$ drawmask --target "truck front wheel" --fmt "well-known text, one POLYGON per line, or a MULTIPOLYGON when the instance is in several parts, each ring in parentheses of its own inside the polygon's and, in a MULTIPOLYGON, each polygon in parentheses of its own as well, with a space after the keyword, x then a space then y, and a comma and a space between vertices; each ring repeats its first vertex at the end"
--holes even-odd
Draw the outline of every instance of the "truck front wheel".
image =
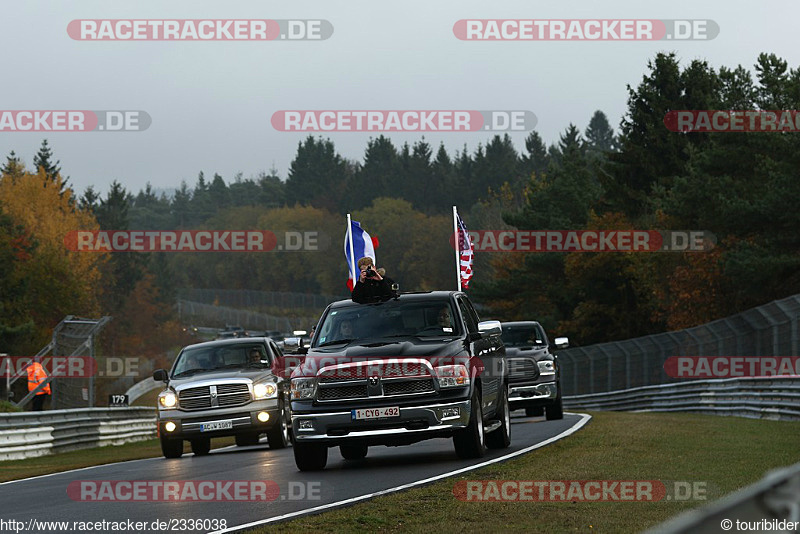
POLYGON ((486 448, 483 420, 483 415, 480 394, 475 386, 471 399, 471 403, 470 419, 467 428, 457 431, 453 437, 454 444, 457 455, 461 458, 466 459, 479 458, 485 456, 486 448))
POLYGON ((311 471, 324 469, 327 463, 328 449, 326 445, 312 444, 303 444, 296 441, 293 446, 294 455, 297 468, 301 471, 311 471))
POLYGON ((165 458, 180 458, 183 453, 183 440, 179 439, 171 439, 160 437, 160 443, 162 452, 165 458))

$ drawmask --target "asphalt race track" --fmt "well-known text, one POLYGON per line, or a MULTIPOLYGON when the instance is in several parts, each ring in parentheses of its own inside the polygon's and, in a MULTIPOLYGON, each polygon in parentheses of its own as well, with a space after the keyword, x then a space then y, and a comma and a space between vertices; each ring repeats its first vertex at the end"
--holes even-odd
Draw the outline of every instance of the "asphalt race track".
MULTIPOLYGON (((296 469, 291 448, 273 451, 268 448, 265 438, 259 446, 224 448, 204 457, 185 455, 180 459, 157 458, 119 463, 0 484, 0 500, 5 518, 27 523, 33 519, 41 521, 112 522, 141 521, 152 525, 153 521, 216 519, 225 521, 227 531, 290 518, 313 511, 319 511, 356 502, 382 492, 387 493, 400 486, 413 485, 438 477, 450 476, 519 451, 546 445, 575 431, 589 420, 588 416, 567 413, 561 421, 546 421, 543 417, 527 418, 521 410, 512 416, 512 446, 502 451, 490 450, 484 458, 477 460, 459 460, 455 454, 451 439, 434 439, 403 447, 373 447, 365 460, 344 461, 337 448, 329 449, 328 467, 323 471, 302 473, 296 469), (72 499, 67 493, 69 483, 87 480, 171 481, 192 480, 234 481, 251 480, 274 481, 281 490, 272 502, 140 502, 87 502, 72 499)), ((147 532, 168 530, 147 528, 147 532)))

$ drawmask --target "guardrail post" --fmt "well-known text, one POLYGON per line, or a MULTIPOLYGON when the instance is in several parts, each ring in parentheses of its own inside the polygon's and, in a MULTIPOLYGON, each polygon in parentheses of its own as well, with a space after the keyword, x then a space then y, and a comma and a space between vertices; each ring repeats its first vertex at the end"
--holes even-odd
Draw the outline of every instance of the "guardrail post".
MULTIPOLYGON (((573 379, 573 383, 574 387, 573 390, 573 394, 577 394, 577 377, 576 379, 577 368, 575 364, 575 360, 569 352, 568 350, 559 352, 559 357, 569 358, 570 362, 570 369, 573 379)), ((563 372, 563 365, 562 368, 562 375, 561 377, 562 381, 562 385, 566 382, 566 378, 563 372)))
MULTIPOLYGON (((640 359, 642 363, 643 372, 642 381, 642 385, 647 385, 647 368, 648 356, 639 343, 639 338, 634 338, 630 340, 634 345, 638 351, 640 359)), ((630 376, 630 366, 628 360, 628 366, 627 371, 630 376)))
MULTIPOLYGON (((94 375, 93 373, 89 378, 88 393, 88 407, 95 407, 94 375)), ((86 343, 88 344, 89 351, 90 361, 96 362, 95 357, 95 353, 93 339, 94 335, 90 335, 86 343)))
POLYGON ((617 344, 619 348, 625 356, 625 376, 626 374, 625 388, 628 389, 631 387, 631 369, 630 354, 624 347, 623 343, 621 342, 617 344))
POLYGON ((705 350, 704 345, 697 336, 692 333, 693 328, 689 328, 684 330, 687 336, 691 337, 695 343, 697 350, 697 356, 705 356, 705 350))
MULTIPOLYGON (((790 350, 792 356, 798 356, 798 321, 800 317, 796 311, 794 314, 786 308, 782 301, 779 301, 775 304, 788 319, 790 324, 790 350)), ((777 331, 775 334, 777 344, 777 331)), ((777 357, 782 355, 775 353, 777 357)))

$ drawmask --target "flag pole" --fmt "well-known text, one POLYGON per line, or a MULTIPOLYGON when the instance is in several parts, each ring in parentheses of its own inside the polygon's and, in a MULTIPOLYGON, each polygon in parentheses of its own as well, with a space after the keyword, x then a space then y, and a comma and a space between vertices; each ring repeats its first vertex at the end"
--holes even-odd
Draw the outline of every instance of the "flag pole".
POLYGON ((350 251, 350 263, 351 277, 353 284, 354 288, 356 283, 355 268, 355 264, 356 260, 354 256, 354 249, 352 231, 351 217, 350 213, 347 213, 347 234, 349 243, 350 251))
POLYGON ((460 243, 459 236, 460 238, 459 230, 457 224, 457 210, 456 206, 453 206, 453 233, 455 241, 455 263, 457 279, 457 283, 458 291, 462 290, 461 284, 460 261, 460 243))

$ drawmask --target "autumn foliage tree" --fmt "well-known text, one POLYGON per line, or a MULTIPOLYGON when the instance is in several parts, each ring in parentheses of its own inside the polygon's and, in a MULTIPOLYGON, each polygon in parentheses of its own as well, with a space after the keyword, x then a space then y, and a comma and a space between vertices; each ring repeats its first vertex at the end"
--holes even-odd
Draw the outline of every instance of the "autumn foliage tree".
POLYGON ((15 176, 3 175, 0 179, 0 207, 13 221, 24 229, 25 239, 35 243, 35 247, 28 249, 24 258, 15 267, 16 275, 25 280, 25 297, 35 328, 25 350, 37 350, 50 336, 52 327, 67 314, 92 316, 99 314, 98 296, 101 285, 100 266, 105 259, 104 254, 69 251, 65 245, 65 235, 72 230, 97 230, 97 223, 91 214, 74 206, 71 200, 71 190, 67 189, 62 195, 60 176, 50 177, 41 167, 38 173, 25 173, 15 176))

